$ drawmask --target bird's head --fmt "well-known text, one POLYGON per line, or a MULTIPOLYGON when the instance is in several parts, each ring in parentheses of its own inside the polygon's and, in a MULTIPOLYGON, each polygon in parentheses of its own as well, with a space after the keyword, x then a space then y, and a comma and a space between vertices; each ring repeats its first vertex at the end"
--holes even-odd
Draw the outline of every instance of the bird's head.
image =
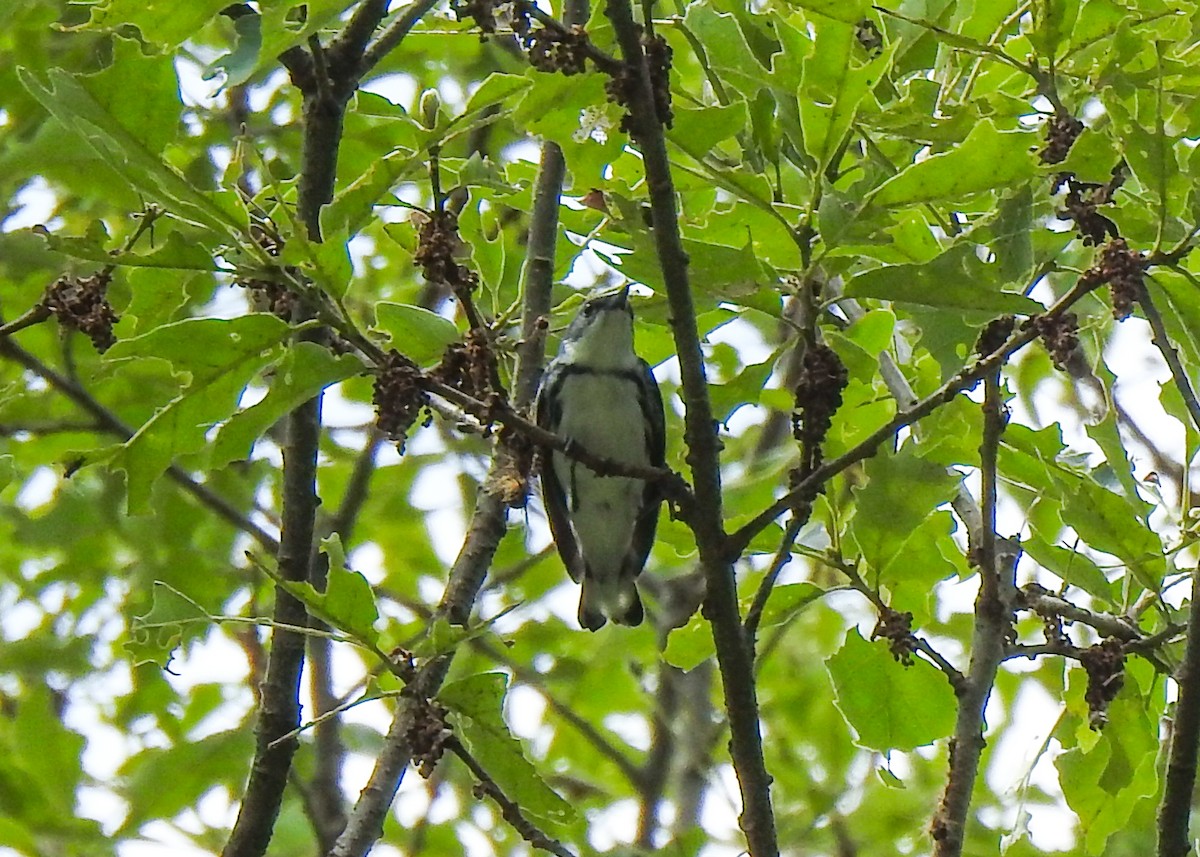
POLYGON ((633 313, 628 301, 629 289, 627 285, 618 292, 593 298, 585 302, 563 335, 562 353, 570 362, 600 368, 618 368, 637 362, 633 347, 633 313))

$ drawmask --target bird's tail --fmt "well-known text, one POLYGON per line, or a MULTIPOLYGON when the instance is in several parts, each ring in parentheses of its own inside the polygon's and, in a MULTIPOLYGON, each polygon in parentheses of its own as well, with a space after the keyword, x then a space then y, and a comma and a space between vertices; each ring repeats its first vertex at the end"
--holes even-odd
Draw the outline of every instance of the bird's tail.
POLYGON ((644 620, 644 610, 633 576, 620 576, 613 580, 598 579, 592 575, 584 574, 582 581, 582 591, 578 611, 578 620, 581 627, 594 632, 605 625, 607 618, 620 625, 637 626, 644 620))

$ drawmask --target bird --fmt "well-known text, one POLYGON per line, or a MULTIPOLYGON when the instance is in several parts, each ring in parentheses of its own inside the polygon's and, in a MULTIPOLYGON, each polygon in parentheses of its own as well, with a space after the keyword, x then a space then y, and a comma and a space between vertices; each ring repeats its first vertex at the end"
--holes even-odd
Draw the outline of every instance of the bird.
MULTIPOLYGON (((632 465, 661 468, 665 463, 665 420, 662 396, 649 364, 634 352, 633 317, 627 284, 621 291, 587 299, 563 335, 558 355, 548 364, 535 397, 536 424, 594 455, 632 465)), ((655 481, 616 475, 601 476, 583 463, 559 450, 543 451, 541 477, 543 501, 555 545, 572 580, 583 585, 577 615, 581 627, 594 632, 611 620, 618 625, 637 626, 645 615, 636 584, 654 542, 662 493, 655 481)))

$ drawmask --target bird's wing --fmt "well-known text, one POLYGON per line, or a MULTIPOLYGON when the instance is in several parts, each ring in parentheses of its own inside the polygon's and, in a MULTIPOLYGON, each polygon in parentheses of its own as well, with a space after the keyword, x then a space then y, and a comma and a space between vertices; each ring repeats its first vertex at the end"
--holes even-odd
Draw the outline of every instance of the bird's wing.
MULTIPOLYGON (((569 519, 566 495, 561 481, 554 465, 554 456, 551 448, 542 448, 541 479, 543 503, 555 545, 571 578, 578 583, 582 579, 583 564, 569 519)), ((535 399, 535 421, 540 427, 556 433, 561 417, 557 408, 550 404, 552 400, 550 388, 556 385, 545 377, 535 399)))
POLYGON ((663 467, 665 462, 665 421, 664 406, 660 390, 649 365, 645 360, 639 360, 643 381, 641 388, 644 394, 639 401, 647 431, 646 441, 650 464, 655 467, 663 467))
MULTIPOLYGON (((639 399, 646 431, 645 440, 649 462, 652 466, 661 467, 665 464, 665 422, 664 407, 660 391, 648 363, 642 359, 641 366, 643 382, 640 386, 641 395, 639 399)), ((642 504, 635 521, 626 573, 635 576, 642 572, 654 542, 662 496, 660 486, 648 481, 644 487, 642 504)))

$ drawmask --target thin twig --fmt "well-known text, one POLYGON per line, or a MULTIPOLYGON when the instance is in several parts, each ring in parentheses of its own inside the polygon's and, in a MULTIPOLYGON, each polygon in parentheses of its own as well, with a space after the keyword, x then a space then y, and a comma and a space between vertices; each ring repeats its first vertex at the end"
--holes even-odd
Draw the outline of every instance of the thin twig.
POLYGON ((784 536, 768 571, 757 591, 743 623, 744 633, 749 644, 753 646, 760 620, 776 581, 782 570, 792 558, 791 550, 799 533, 805 524, 805 520, 799 517, 793 517, 786 528, 784 536))
MULTIPOLYGON (((894 417, 841 456, 823 464, 763 512, 729 535, 726 545, 729 556, 739 556, 755 536, 802 497, 811 495, 822 483, 851 466, 873 455, 880 445, 894 437, 897 432, 927 416, 965 391, 970 389, 1009 359, 1011 355, 1036 339, 1038 334, 1034 326, 1028 323, 1021 326, 1000 346, 990 354, 969 364, 935 391, 908 408, 899 410, 894 417)), ((1056 317, 1067 311, 1074 303, 1094 289, 1097 285, 1080 278, 1076 285, 1061 297, 1044 315, 1050 317, 1056 317)))
MULTIPOLYGON (((134 430, 92 396, 80 385, 54 370, 10 339, 0 337, 0 355, 12 360, 42 379, 95 419, 97 426, 126 442, 133 436, 134 430)), ((178 465, 170 465, 166 474, 196 500, 239 530, 249 535, 263 548, 273 552, 278 548, 278 540, 248 518, 231 503, 208 486, 198 482, 178 465)))
POLYGON ((1174 346, 1170 339, 1161 315, 1158 311, 1144 282, 1140 282, 1138 301, 1151 328, 1153 341, 1160 352, 1170 371, 1174 382, 1183 399, 1194 427, 1200 430, 1200 402, 1194 388, 1174 346))
MULTIPOLYGON (((946 676, 952 688, 957 690, 965 685, 965 676, 924 638, 912 632, 908 638, 914 649, 923 654, 946 676)), ((848 563, 838 563, 837 567, 848 579, 853 589, 867 598, 881 615, 892 609, 882 597, 877 590, 868 585, 854 566, 848 563)))
POLYGON ((460 759, 471 772, 477 782, 477 791, 494 801, 500 810, 502 817, 533 847, 560 857, 577 857, 560 842, 548 836, 529 820, 515 801, 509 798, 474 757, 466 749, 456 737, 452 736, 446 740, 446 748, 460 759))

